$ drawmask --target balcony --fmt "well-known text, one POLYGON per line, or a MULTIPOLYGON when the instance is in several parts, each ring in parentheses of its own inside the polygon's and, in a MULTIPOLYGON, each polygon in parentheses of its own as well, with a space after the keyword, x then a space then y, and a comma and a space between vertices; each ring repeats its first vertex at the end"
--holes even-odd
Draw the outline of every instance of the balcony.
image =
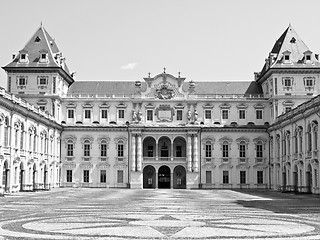
POLYGON ((203 160, 204 158, 204 163, 213 163, 214 159, 215 158, 209 157, 204 157, 203 160))
POLYGON ((264 164, 266 159, 265 157, 256 157, 255 159, 255 163, 258 164, 264 164))
POLYGON ((65 157, 65 161, 68 162, 73 162, 75 158, 76 157, 69 156, 67 157, 65 157))
POLYGON ((238 160, 238 164, 244 164, 248 163, 248 158, 244 157, 239 157, 238 160))
POLYGON ((85 156, 86 157, 82 157, 82 160, 85 162, 89 162, 91 159, 91 157, 85 156))
POLYGON ((102 157, 100 157, 100 161, 102 162, 106 162, 108 159, 108 157, 104 156, 102 157))
POLYGON ((186 162, 186 157, 143 157, 143 161, 146 162, 157 162, 162 161, 166 162, 170 161, 179 162, 186 162))
POLYGON ((226 157, 222 157, 221 160, 221 164, 226 164, 230 163, 231 159, 232 158, 226 157))

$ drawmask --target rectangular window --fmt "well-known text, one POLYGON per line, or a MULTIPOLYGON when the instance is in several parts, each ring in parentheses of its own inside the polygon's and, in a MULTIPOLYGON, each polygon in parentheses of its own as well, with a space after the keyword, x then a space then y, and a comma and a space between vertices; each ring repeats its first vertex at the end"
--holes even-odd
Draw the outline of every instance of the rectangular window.
POLYGON ((263 184, 263 171, 257 171, 257 184, 263 184))
POLYGON ((222 119, 228 119, 228 110, 222 110, 222 119))
POLYGON ((68 182, 72 182, 72 170, 66 170, 66 181, 68 182))
POLYGON ((291 87, 292 83, 291 85, 291 79, 290 78, 286 78, 285 80, 284 78, 284 86, 287 87, 291 87))
POLYGON ((84 182, 88 183, 89 181, 89 170, 83 170, 83 182, 84 182))
POLYGON ((91 117, 91 110, 89 109, 85 109, 85 119, 90 119, 91 117))
POLYGON ((19 86, 25 86, 26 84, 26 78, 24 77, 20 77, 18 83, 19 86))
POLYGON ((256 149, 256 157, 260 158, 263 157, 263 146, 261 144, 257 144, 256 147, 257 151, 256 149))
POLYGON ((107 145, 105 144, 101 144, 101 155, 102 157, 107 156, 107 145))
POLYGON ((313 81, 314 83, 313 79, 306 79, 305 82, 305 86, 310 87, 314 86, 313 85, 313 81))
POLYGON ((246 171, 240 171, 240 184, 245 184, 246 182, 246 171))
POLYGON ((223 184, 228 184, 229 182, 229 171, 223 171, 223 184))
POLYGON ((39 108, 40 110, 45 111, 46 109, 47 108, 43 105, 40 105, 39 108))
POLYGON ((68 144, 67 147, 67 156, 73 156, 73 144, 68 144))
POLYGON ((153 110, 147 110, 147 121, 153 121, 153 110))
POLYGON ((207 184, 211 184, 212 182, 212 171, 206 171, 206 182, 207 184))
POLYGON ((90 144, 84 144, 84 156, 90 156, 90 144))
POLYGON ((262 119, 262 110, 256 110, 256 119, 262 119))
POLYGON ((177 110, 177 121, 182 121, 182 117, 183 113, 182 115, 182 110, 177 110))
POLYGON ((124 111, 125 110, 121 109, 119 110, 118 111, 118 118, 120 119, 124 119, 124 111))
POLYGON ((56 77, 53 77, 53 93, 56 93, 56 77))
POLYGON ((148 157, 153 157, 153 146, 148 146, 147 149, 147 153, 148 157))
POLYGON ((212 156, 212 145, 210 144, 206 144, 206 151, 205 153, 206 155, 205 154, 206 158, 211 158, 212 156))
POLYGON ((176 146, 176 157, 182 157, 182 146, 176 146))
POLYGON ((117 173, 117 183, 123 183, 124 179, 122 178, 124 178, 124 174, 123 170, 118 170, 117 173))
POLYGON ((245 110, 239 110, 239 119, 245 119, 245 110))
POLYGON ((123 157, 124 155, 124 145, 122 144, 118 144, 118 157, 123 157))
POLYGON ((228 158, 229 156, 228 152, 229 154, 229 145, 227 144, 223 144, 222 148, 223 147, 222 151, 223 149, 223 156, 224 158, 228 158))
POLYGON ((47 79, 45 78, 40 78, 39 81, 39 85, 47 85, 47 79))
POLYGON ((106 170, 100 170, 100 182, 102 183, 106 183, 106 170))
POLYGON ((284 57, 286 61, 289 61, 290 59, 290 55, 285 55, 284 57))
POLYGON ((212 118, 211 114, 211 110, 205 110, 205 119, 211 119, 212 118))
POLYGON ((245 158, 246 156, 246 145, 242 144, 240 144, 239 149, 239 157, 241 158, 245 158))
POLYGON ((285 107, 285 112, 287 112, 291 111, 292 108, 290 107, 285 107))
POLYGON ((74 117, 74 109, 68 109, 68 117, 69 119, 73 119, 74 117))
POLYGON ((102 109, 101 112, 101 118, 103 119, 107 119, 107 117, 108 111, 106 109, 102 109))

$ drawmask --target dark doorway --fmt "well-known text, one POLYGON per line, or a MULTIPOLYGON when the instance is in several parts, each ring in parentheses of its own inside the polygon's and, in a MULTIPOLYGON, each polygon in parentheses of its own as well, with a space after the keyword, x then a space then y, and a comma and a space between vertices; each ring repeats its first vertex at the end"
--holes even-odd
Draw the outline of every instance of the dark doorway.
POLYGON ((21 162, 20 167, 19 182, 20 187, 20 191, 23 191, 24 190, 23 187, 24 171, 23 165, 21 162))
POLYGON ((37 190, 36 181, 36 166, 34 163, 33 168, 33 191, 37 190))
POLYGON ((167 166, 161 166, 158 171, 158 188, 170 188, 171 186, 171 172, 169 167, 167 166))
POLYGON ((155 188, 156 186, 156 172, 154 167, 149 165, 143 169, 143 188, 155 188))
POLYGON ((3 172, 2 185, 4 186, 4 190, 5 192, 9 191, 8 187, 9 171, 7 164, 7 162, 5 162, 3 166, 3 172))
POLYGON ((184 167, 182 166, 176 166, 173 172, 173 188, 178 189, 185 189, 186 187, 186 171, 184 167))

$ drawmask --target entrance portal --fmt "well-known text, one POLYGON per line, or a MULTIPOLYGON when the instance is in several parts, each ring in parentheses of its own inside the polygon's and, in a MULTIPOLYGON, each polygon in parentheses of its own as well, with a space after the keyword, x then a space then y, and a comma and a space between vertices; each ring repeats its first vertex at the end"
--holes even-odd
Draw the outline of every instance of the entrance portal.
POLYGON ((161 166, 158 171, 158 188, 170 188, 171 186, 171 172, 169 167, 167 166, 161 166))
POLYGON ((154 167, 149 165, 143 169, 143 188, 155 188, 156 186, 156 172, 154 167))
POLYGON ((177 166, 174 168, 173 175, 173 188, 180 189, 185 189, 186 187, 186 171, 184 167, 182 166, 177 166))

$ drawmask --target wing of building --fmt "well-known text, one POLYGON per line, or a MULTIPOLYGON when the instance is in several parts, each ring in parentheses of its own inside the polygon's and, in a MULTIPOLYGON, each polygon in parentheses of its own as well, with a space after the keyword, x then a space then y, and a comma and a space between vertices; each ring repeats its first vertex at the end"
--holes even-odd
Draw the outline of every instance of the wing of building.
POLYGON ((0 154, 2 189, 7 192, 25 190, 48 189, 52 187, 181 188, 271 188, 286 191, 310 192, 319 194, 318 129, 319 115, 320 65, 317 54, 312 53, 290 25, 276 42, 266 60, 261 72, 255 73, 254 81, 190 81, 184 76, 168 74, 165 69, 156 75, 130 81, 75 81, 66 64, 65 59, 53 39, 41 25, 24 48, 3 68, 8 76, 7 90, 0 90, 0 134, 0 154))

